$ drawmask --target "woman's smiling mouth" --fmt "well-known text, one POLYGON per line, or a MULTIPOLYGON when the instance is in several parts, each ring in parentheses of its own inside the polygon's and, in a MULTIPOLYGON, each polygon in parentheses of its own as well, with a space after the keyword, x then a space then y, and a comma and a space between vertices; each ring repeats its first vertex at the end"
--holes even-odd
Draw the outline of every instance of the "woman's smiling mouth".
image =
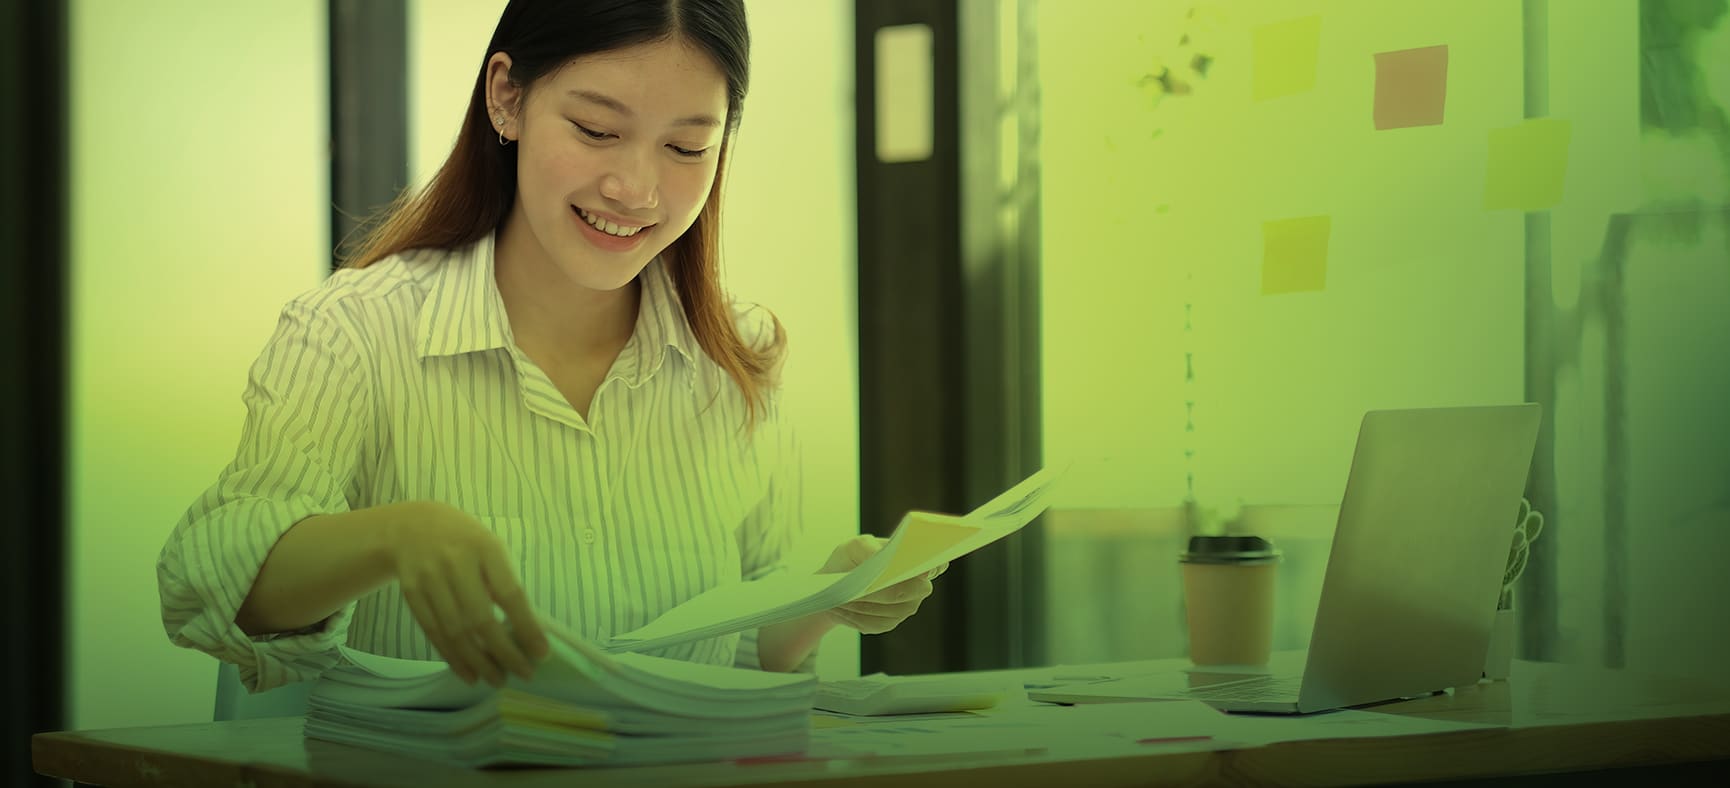
POLYGON ((591 226, 607 234, 623 238, 628 238, 653 225, 643 225, 635 226, 618 224, 605 218, 590 213, 579 207, 573 206, 580 217, 591 226))

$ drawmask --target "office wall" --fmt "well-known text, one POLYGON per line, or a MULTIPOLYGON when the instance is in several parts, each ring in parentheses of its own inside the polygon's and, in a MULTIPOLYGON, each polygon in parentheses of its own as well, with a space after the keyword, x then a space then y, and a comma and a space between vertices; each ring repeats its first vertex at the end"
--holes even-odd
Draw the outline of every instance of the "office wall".
POLYGON ((1065 500, 1096 506, 1171 506, 1183 501, 1193 474, 1195 497, 1205 505, 1337 503, 1364 409, 1514 400, 1521 388, 1522 216, 1482 207, 1486 132, 1522 120, 1519 3, 1482 0, 1467 3, 1265 2, 1202 4, 1202 19, 1185 19, 1190 3, 1096 3, 1105 20, 1051 4, 1041 4, 1045 262, 1046 431, 1051 457, 1101 461, 1097 472, 1071 481, 1065 500), (1437 44, 1451 45, 1444 124, 1379 132, 1373 127, 1374 53, 1437 44), (1324 285, 1299 292, 1263 294, 1264 222, 1301 217, 1329 218, 1324 285), (1312 88, 1290 95, 1254 100, 1253 36, 1259 25, 1319 16, 1312 88), (1213 61, 1188 95, 1161 95, 1141 79, 1176 53, 1208 55, 1213 61), (1197 41, 1177 46, 1186 31, 1197 41))
MULTIPOLYGON (((1722 306, 1730 288, 1730 8, 1723 3, 1699 5, 1667 0, 1641 0, 1636 6, 1644 28, 1639 47, 1646 68, 1641 87, 1638 201, 1604 226, 1627 229, 1623 245, 1606 232, 1601 264, 1615 263, 1624 273, 1624 323, 1621 379, 1625 385, 1626 541, 1624 545, 1627 599, 1612 612, 1625 618, 1624 658, 1627 666, 1666 673, 1718 676, 1730 644, 1730 629, 1718 624, 1730 604, 1730 585, 1720 561, 1730 553, 1730 374, 1730 316, 1722 306)), ((1581 85, 1580 103, 1589 104, 1589 89, 1581 85)))
MULTIPOLYGON (((724 284, 738 297, 766 305, 777 314, 789 333, 792 352, 784 372, 790 409, 804 441, 807 482, 807 539, 793 563, 816 569, 832 547, 858 531, 858 401, 853 279, 854 257, 851 4, 792 0, 751 0, 747 4, 752 40, 750 89, 729 170, 723 226, 724 284)), ((492 30, 505 3, 464 0, 416 0, 410 3, 410 175, 418 185, 431 177, 449 152, 492 30)), ((837 631, 822 646, 818 669, 826 675, 857 671, 858 636, 837 631)))
POLYGON ((69 458, 69 726, 88 728, 210 719, 216 666, 208 656, 173 648, 161 629, 154 561, 173 523, 230 458, 240 433, 244 373, 273 328, 280 306, 295 293, 315 285, 328 258, 328 185, 324 3, 242 3, 184 0, 145 4, 76 0, 70 4, 70 157, 71 357, 69 458))
MULTIPOLYGON (((1568 129, 1559 198, 1535 207, 1553 289, 1537 302, 1559 334, 1537 360, 1557 367, 1555 465, 1560 496, 1542 547, 1555 557, 1556 632, 1547 647, 1554 658, 1676 671, 1698 670, 1725 645, 1718 628, 1700 626, 1730 598, 1707 556, 1721 555, 1727 508, 1721 491, 1730 463, 1724 452, 1724 365, 1711 354, 1730 334, 1699 294, 1722 293, 1730 262, 1721 213, 1730 200, 1723 128, 1642 128, 1643 79, 1692 79, 1723 108, 1730 93, 1730 25, 1708 7, 1657 0, 1543 3, 1541 51, 1527 69, 1521 2, 1464 2, 1093 2, 1090 14, 1042 3, 1046 424, 1049 453, 1087 470, 1062 495, 1076 533, 1053 546, 1052 607, 1158 630, 1111 638, 1055 620, 1054 659, 1181 655, 1182 621, 1176 601, 1174 510, 1189 493, 1224 519, 1244 505, 1289 505, 1268 528, 1288 538, 1277 645, 1303 646, 1326 556, 1327 520, 1303 505, 1338 505, 1360 414, 1370 408, 1514 401, 1524 396, 1526 210, 1493 206, 1491 135, 1522 123, 1528 87, 1568 129), (1376 53, 1447 45, 1445 108, 1440 124, 1376 130, 1376 53), (1325 276, 1293 292, 1269 292, 1263 269, 1266 220, 1328 216, 1325 276), (1652 70, 1640 42, 1643 15, 1691 10, 1719 17, 1715 31, 1663 45, 1688 48, 1698 77, 1652 70), (1301 49, 1269 47, 1281 23, 1312 19, 1313 81, 1257 99, 1258 68, 1306 71, 1301 49), (1151 78, 1169 64, 1189 89, 1171 93, 1151 78), (1626 496, 1625 532, 1614 526, 1616 497, 1626 496), (1618 240, 1612 227, 1624 213, 1631 238, 1618 240), (1626 413, 1605 411, 1619 385, 1626 413), (1210 57, 1205 76, 1193 72, 1195 55, 1210 57), (1626 281, 1605 280, 1614 265, 1626 281)), ((1672 119, 1688 108, 1659 101, 1672 119)))
POLYGON ((1306 646, 1331 533, 1362 414, 1369 409, 1515 401, 1522 395, 1523 216, 1483 208, 1487 130, 1522 121, 1520 3, 1481 0, 1466 3, 1288 2, 1094 2, 1092 15, 1041 3, 1045 426, 1048 461, 1077 463, 1057 506, 1080 511, 1051 519, 1048 606, 1052 613, 1047 642, 1053 661, 1181 656, 1186 648, 1176 560, 1187 527, 1179 507, 1190 496, 1217 521, 1236 516, 1245 505, 1263 507, 1256 529, 1284 547, 1274 647, 1306 646), (1374 125, 1375 53, 1448 44, 1444 123, 1380 131, 1374 125), (1269 222, 1325 221, 1325 257, 1314 280, 1288 291, 1263 272, 1269 222), (1294 20, 1320 20, 1308 37, 1311 77, 1258 100, 1258 78, 1306 71, 1304 51, 1257 50, 1257 28, 1294 20), (1156 80, 1170 66, 1170 89, 1156 80))

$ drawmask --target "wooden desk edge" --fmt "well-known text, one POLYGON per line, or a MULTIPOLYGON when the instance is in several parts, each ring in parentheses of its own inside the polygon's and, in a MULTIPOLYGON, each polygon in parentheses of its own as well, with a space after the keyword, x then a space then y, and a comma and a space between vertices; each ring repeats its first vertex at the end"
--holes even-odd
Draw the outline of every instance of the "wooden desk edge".
MULTIPOLYGON (((1005 762, 985 762, 959 754, 953 762, 896 763, 893 759, 849 773, 832 771, 823 760, 737 767, 729 762, 688 766, 729 766, 734 782, 703 781, 707 784, 784 784, 796 782, 841 786, 886 785, 953 785, 958 779, 991 781, 993 785, 1043 785, 1080 779, 1099 785, 1186 785, 1240 780, 1323 781, 1335 784, 1369 784, 1420 779, 1459 779, 1621 768, 1730 759, 1730 712, 1676 717, 1572 723, 1522 728, 1491 728, 1401 737, 1368 737, 1287 742, 1212 751, 1151 752, 1144 755, 1087 757, 1065 760, 1030 755, 1005 762), (1340 763, 1352 764, 1347 775, 1341 775, 1340 763)), ((32 736, 33 766, 41 774, 106 785, 283 785, 349 788, 372 785, 326 772, 305 772, 283 764, 225 760, 104 741, 102 745, 122 755, 95 759, 79 755, 79 748, 91 738, 81 732, 50 732, 32 736)), ((495 772, 452 771, 454 782, 483 783, 495 772)), ((629 781, 629 769, 616 775, 629 781)))

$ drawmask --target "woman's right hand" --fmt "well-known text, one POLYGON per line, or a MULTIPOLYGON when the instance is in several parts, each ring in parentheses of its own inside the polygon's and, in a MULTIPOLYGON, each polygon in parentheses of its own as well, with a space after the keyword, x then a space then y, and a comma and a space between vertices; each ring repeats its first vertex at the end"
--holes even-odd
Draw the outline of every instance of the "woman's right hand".
POLYGON ((494 686, 503 686, 507 670, 527 680, 532 677, 534 666, 548 654, 548 642, 523 589, 511 567, 503 543, 479 521, 453 506, 429 501, 414 507, 394 523, 388 540, 393 571, 411 611, 428 638, 456 674, 470 685, 481 677, 494 686), (510 629, 495 617, 494 604, 503 610, 510 629))

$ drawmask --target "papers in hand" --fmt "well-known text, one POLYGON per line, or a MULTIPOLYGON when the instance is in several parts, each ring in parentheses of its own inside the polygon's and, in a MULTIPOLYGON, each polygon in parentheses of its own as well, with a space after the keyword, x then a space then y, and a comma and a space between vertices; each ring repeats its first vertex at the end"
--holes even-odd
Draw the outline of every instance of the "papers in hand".
POLYGON ((771 673, 678 661, 639 654, 609 655, 545 621, 551 653, 529 682, 513 676, 503 688, 464 683, 442 662, 393 659, 342 648, 346 663, 325 671, 310 693, 305 736, 400 753, 462 766, 632 764, 726 759, 802 752, 808 740, 808 711, 817 685, 812 675, 771 673))
POLYGON ((803 575, 783 574, 748 582, 720 586, 692 598, 639 629, 613 637, 603 645, 610 652, 647 651, 735 633, 805 616, 851 602, 881 589, 921 575, 1018 531, 1049 507, 1050 491, 1063 474, 1046 468, 963 517, 918 511, 908 513, 880 551, 848 573, 803 575))

